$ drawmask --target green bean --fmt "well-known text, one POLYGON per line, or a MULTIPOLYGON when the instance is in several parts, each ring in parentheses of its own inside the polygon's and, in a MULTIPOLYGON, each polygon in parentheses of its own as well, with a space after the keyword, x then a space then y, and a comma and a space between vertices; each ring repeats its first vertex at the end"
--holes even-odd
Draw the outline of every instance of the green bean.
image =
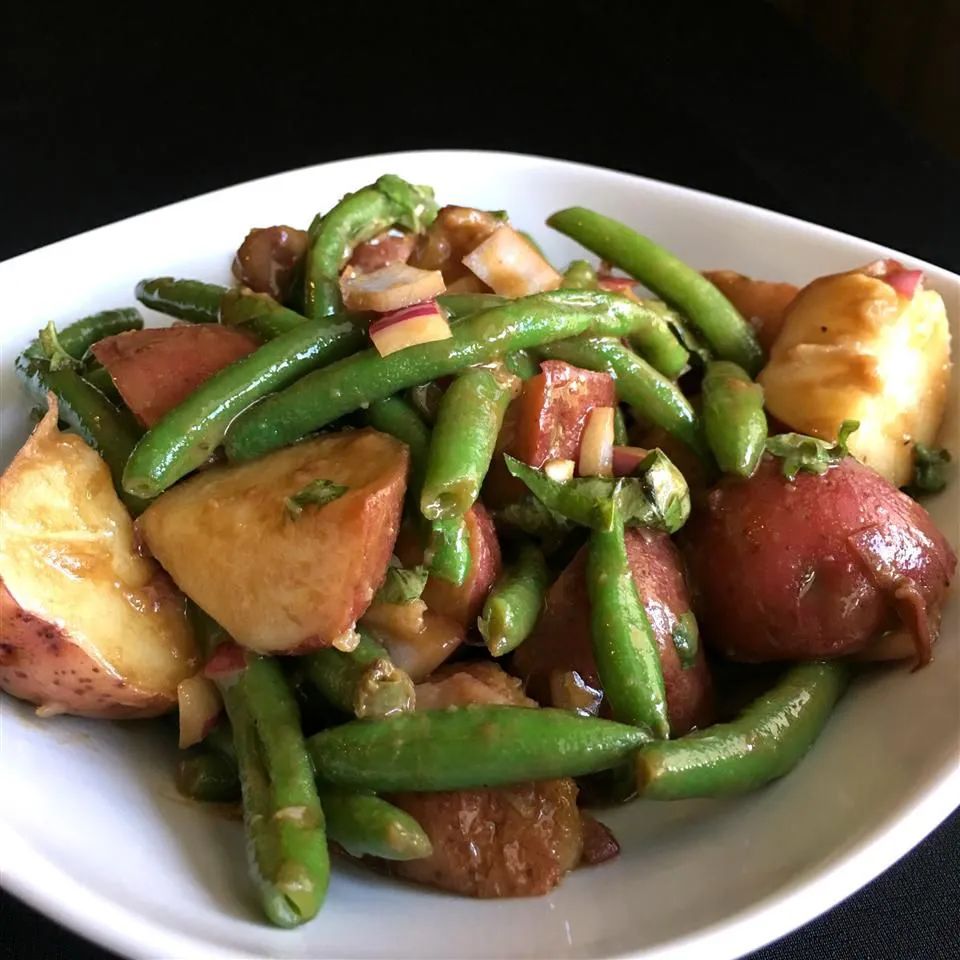
POLYGON ((504 365, 509 372, 524 382, 540 373, 540 366, 537 360, 527 350, 518 350, 506 354, 503 359, 504 365))
POLYGON ((619 222, 582 207, 572 207, 553 214, 547 221, 548 225, 577 241, 598 256, 620 268, 668 302, 678 307, 701 331, 719 358, 733 360, 753 375, 762 363, 762 353, 751 327, 712 283, 664 248, 619 222))
POLYGON ((59 399, 59 416, 93 447, 106 463, 120 497, 131 512, 137 514, 147 506, 141 498, 125 490, 122 485, 122 477, 125 466, 141 434, 141 430, 129 411, 117 408, 97 389, 68 366, 54 371, 49 362, 22 354, 16 361, 16 369, 24 379, 29 391, 38 399, 45 398, 47 391, 53 392, 59 399))
POLYGON ((649 729, 658 737, 666 738, 669 734, 665 687, 656 638, 636 589, 626 549, 623 522, 616 522, 610 531, 593 531, 589 543, 587 569, 587 582, 590 607, 592 648, 599 678, 614 719, 649 729))
POLYGON ((570 263, 563 275, 563 287, 577 289, 597 289, 598 285, 597 271, 588 261, 580 259, 570 263))
POLYGON ((767 423, 764 411, 764 394, 761 386, 753 382, 742 368, 729 361, 715 361, 708 364, 702 382, 702 418, 706 439, 722 471, 745 477, 753 476, 764 452, 767 435, 767 423))
POLYGON ((454 373, 465 367, 489 362, 508 352, 536 346, 590 330, 602 335, 625 336, 646 320, 645 309, 627 299, 601 292, 560 290, 524 298, 474 314, 453 325, 451 338, 408 347, 383 358, 372 348, 301 378, 297 383, 236 418, 226 437, 227 453, 232 460, 248 460, 285 445, 369 403, 408 388, 454 373))
POLYGON ((502 297, 494 294, 478 293, 470 293, 452 294, 446 293, 437 298, 438 302, 444 309, 450 322, 454 322, 471 315, 496 306, 501 306, 509 302, 508 298, 502 297))
POLYGON ((229 326, 238 326, 253 332, 264 342, 273 339, 305 323, 306 317, 280 304, 267 294, 232 289, 224 291, 220 304, 220 323, 229 326))
POLYGON ((690 354, 673 331, 661 312, 657 309, 649 309, 649 322, 628 337, 631 346, 656 370, 669 380, 675 380, 689 368, 690 354))
POLYGON ((135 295, 140 302, 150 308, 176 318, 195 323, 215 323, 219 321, 221 298, 226 291, 224 287, 195 280, 175 279, 171 277, 142 279, 136 286, 135 295))
POLYGON ((465 581, 471 565, 471 557, 469 533, 463 514, 432 521, 430 542, 424 558, 432 575, 436 576, 458 586, 462 585, 465 581))
MULTIPOLYGON (((103 311, 80 319, 64 327, 56 333, 59 346, 72 358, 78 361, 82 360, 91 346, 104 338, 123 332, 142 329, 143 321, 137 308, 118 308, 103 311)), ((44 353, 37 339, 24 351, 24 355, 30 358, 44 358, 44 353)))
POLYGON ((122 403, 122 399, 109 373, 105 367, 97 365, 84 369, 81 374, 83 379, 102 393, 110 402, 119 407, 122 403))
POLYGON ((180 759, 177 765, 176 784, 178 791, 187 798, 206 803, 226 803, 235 802, 241 799, 241 791, 236 760, 212 750, 197 750, 180 759))
POLYGON ((328 835, 353 857, 371 856, 394 861, 403 861, 423 858, 432 855, 432 846, 428 836, 411 815, 375 795, 345 791, 330 786, 319 790, 320 799, 327 818, 328 835))
POLYGON ((216 373, 147 432, 133 451, 123 475, 124 490, 142 497, 154 497, 206 461, 223 439, 227 427, 237 414, 262 397, 293 382, 309 370, 355 351, 363 343, 364 333, 348 320, 325 319, 307 322, 266 343, 253 353, 216 373))
POLYGON ((623 411, 621 407, 616 405, 614 415, 614 444, 618 446, 624 446, 629 444, 629 438, 625 419, 623 411))
POLYGON ((337 786, 381 792, 453 790, 497 786, 525 781, 582 775, 611 767, 632 755, 650 737, 646 731, 614 722, 580 716, 564 710, 503 706, 471 706, 439 710, 419 711, 384 720, 358 720, 323 731, 307 740, 320 779, 337 786))
POLYGON ((847 684, 849 668, 840 661, 805 663, 792 667, 772 690, 752 703, 732 722, 715 725, 668 743, 656 743, 642 749, 635 758, 639 792, 642 797, 663 800, 728 796, 752 790, 790 772, 815 742, 847 684))
MULTIPOLYGON (((240 779, 251 869, 259 888, 265 913, 277 925, 287 927, 298 925, 314 916, 323 902, 329 880, 329 858, 324 827, 324 816, 316 791, 313 768, 305 747, 296 700, 276 660, 249 654, 243 671, 217 683, 232 727, 240 779)), ((208 658, 219 641, 230 639, 218 625, 196 607, 190 609, 200 647, 208 658)))
POLYGON ((412 387, 405 393, 410 404, 426 424, 432 426, 435 421, 444 390, 435 382, 431 382, 412 387))
POLYGON ((441 401, 431 439, 420 505, 422 514, 432 521, 465 514, 476 500, 490 464, 496 442, 516 381, 507 371, 478 367, 461 373, 446 391, 441 401))
POLYGON ((425 474, 430 442, 430 431, 414 408, 400 397, 396 396, 372 402, 366 412, 366 419, 371 426, 398 439, 408 446, 410 463, 406 495, 408 513, 419 517, 419 502, 425 474))
POLYGON ((586 369, 609 372, 614 376, 618 398, 638 410, 644 418, 663 428, 669 433, 681 440, 702 457, 708 457, 697 416, 689 402, 676 385, 659 373, 633 352, 614 339, 584 336, 542 345, 537 351, 543 356, 563 360, 586 369))
POLYGON ((304 305, 306 315, 315 319, 332 314, 342 308, 338 278, 357 245, 398 224, 416 232, 429 225, 436 216, 437 208, 431 188, 414 186, 394 175, 384 175, 373 184, 344 197, 334 208, 324 215, 317 215, 310 227, 304 282, 304 305))
POLYGON ((341 711, 360 717, 384 717, 413 709, 415 700, 413 683, 408 675, 392 663, 386 650, 367 633, 360 631, 360 644, 352 652, 345 652, 332 648, 318 650, 304 657, 301 662, 306 676, 329 703, 341 711))
POLYGON ((549 572, 541 550, 529 542, 520 542, 514 562, 506 566, 496 581, 484 604, 478 627, 492 656, 501 657, 517 648, 533 631, 542 608, 549 581, 549 572))

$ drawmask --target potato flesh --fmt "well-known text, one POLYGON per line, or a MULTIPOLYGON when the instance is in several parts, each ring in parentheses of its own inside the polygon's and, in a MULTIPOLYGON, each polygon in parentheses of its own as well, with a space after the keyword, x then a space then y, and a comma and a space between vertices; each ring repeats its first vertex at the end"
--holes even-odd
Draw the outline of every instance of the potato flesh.
MULTIPOLYGON (((132 706, 140 695, 175 702, 177 683, 192 672, 195 660, 193 637, 186 618, 184 601, 153 561, 139 556, 135 546, 133 522, 115 493, 108 469, 98 455, 78 437, 57 430, 57 404, 51 399, 50 410, 0 479, 0 576, 14 604, 4 603, 4 642, 32 674, 53 669, 52 660, 39 656, 37 648, 45 643, 51 657, 61 657, 67 645, 78 648, 85 658, 69 655, 73 666, 89 657, 91 673, 125 691, 122 700, 132 706)), ((64 691, 64 710, 86 713, 73 707, 78 691, 64 691)), ((14 677, 31 683, 28 689, 51 691, 37 677, 14 677)))
POLYGON ((856 271, 817 279, 802 291, 791 307, 771 351, 770 361, 759 376, 770 413, 795 431, 833 440, 843 420, 858 420, 861 426, 849 439, 849 452, 898 487, 911 482, 914 443, 934 444, 945 408, 950 374, 950 334, 943 300, 934 290, 921 291, 908 301, 881 280, 856 271))
POLYGON ((227 630, 240 645, 265 653, 298 652, 329 645, 353 627, 383 580, 398 528, 408 462, 407 447, 390 437, 370 429, 323 436, 273 453, 249 463, 211 468, 181 483, 158 498, 140 518, 139 525, 147 546, 182 590, 227 630), (308 505, 294 519, 284 503, 317 478, 348 487, 348 492, 324 506, 308 505))

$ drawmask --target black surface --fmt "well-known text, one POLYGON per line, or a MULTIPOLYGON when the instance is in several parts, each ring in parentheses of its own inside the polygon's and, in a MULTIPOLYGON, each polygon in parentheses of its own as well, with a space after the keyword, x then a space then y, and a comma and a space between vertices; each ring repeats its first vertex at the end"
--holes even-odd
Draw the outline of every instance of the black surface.
MULTIPOLYGON (((913 136, 906 121, 891 115, 866 93, 846 67, 827 61, 806 38, 760 2, 542 6, 517 1, 509 5, 469 5, 469 20, 453 25, 454 3, 378 6, 355 4, 233 8, 228 16, 198 4, 181 17, 170 6, 128 7, 126 14, 97 18, 88 6, 22 5, 4 21, 0 70, 0 224, 0 258, 209 189, 315 162, 373 152, 426 147, 483 147, 558 156, 623 169, 741 199, 876 240, 960 271, 960 168, 913 136)), ((756 960, 860 958, 904 960, 956 957, 960 887, 960 820, 957 816, 877 882, 813 924, 756 955, 756 960)), ((106 956, 6 897, 0 903, 2 953, 9 958, 102 958, 106 956)))

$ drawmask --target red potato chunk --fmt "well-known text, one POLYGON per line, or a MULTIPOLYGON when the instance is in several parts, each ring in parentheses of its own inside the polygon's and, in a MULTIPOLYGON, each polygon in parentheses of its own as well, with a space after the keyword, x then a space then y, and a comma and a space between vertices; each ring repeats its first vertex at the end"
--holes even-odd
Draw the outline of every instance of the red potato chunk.
POLYGON ((37 705, 42 715, 65 713, 98 718, 150 717, 166 712, 176 704, 178 683, 195 671, 197 657, 183 597, 154 562, 138 554, 132 520, 114 490, 109 470, 97 454, 77 436, 59 432, 57 399, 50 394, 49 411, 0 479, 0 689, 37 705))
MULTIPOLYGON (((635 583, 657 640, 665 683, 671 736, 681 736, 696 727, 703 727, 712 722, 714 710, 712 684, 702 648, 690 668, 683 669, 673 638, 673 631, 681 616, 690 610, 691 604, 678 552, 667 535, 639 529, 626 530, 627 552, 635 583)), ((601 691, 592 652, 586 573, 587 553, 584 547, 548 591, 544 611, 532 636, 519 647, 514 656, 514 668, 526 680, 528 692, 542 704, 551 704, 556 690, 556 678, 575 671, 588 687, 601 691)))
POLYGON ((239 329, 212 324, 196 324, 124 332, 101 340, 91 348, 94 356, 107 370, 127 406, 145 426, 152 427, 170 410, 178 405, 208 379, 223 368, 253 352, 259 344, 253 336, 239 329))
POLYGON ((938 631, 940 606, 956 566, 956 556, 923 508, 870 469, 848 457, 822 475, 800 472, 792 483, 783 476, 781 460, 767 458, 749 481, 724 479, 710 492, 705 508, 695 511, 683 534, 684 550, 695 585, 702 633, 710 644, 732 659, 752 662, 831 658, 860 652, 885 631, 904 627, 912 634, 918 663, 926 663, 938 631))
POLYGON ((509 406, 498 441, 497 448, 484 489, 485 496, 496 507, 524 497, 528 489, 507 471, 501 455, 505 452, 534 467, 541 467, 547 460, 560 459, 578 461, 582 436, 591 410, 600 407, 614 407, 617 403, 614 381, 609 374, 583 370, 562 361, 548 360, 541 363, 541 373, 525 381, 521 396, 509 406))
POLYGON ((407 446, 384 434, 368 429, 322 436, 275 452, 249 463, 214 467, 184 481, 157 498, 137 522, 147 547, 185 592, 243 646, 264 653, 299 653, 336 644, 350 632, 384 578, 399 526, 408 462, 407 446), (322 505, 308 504, 292 516, 288 500, 319 479, 348 488, 345 493, 322 505))
POLYGON ((241 285, 258 292, 267 294, 282 303, 288 296, 296 273, 309 245, 309 235, 306 231, 282 225, 265 228, 256 228, 251 230, 237 251, 232 268, 233 273, 241 285))
MULTIPOLYGON (((571 778, 519 784, 506 788, 395 794, 388 799, 415 817, 430 838, 434 852, 427 858, 392 865, 393 871, 404 878, 467 896, 483 898, 542 895, 557 885, 565 874, 580 862, 583 845, 582 819, 576 805, 577 787, 571 778)), ((496 663, 480 662, 446 666, 426 684, 417 685, 417 709, 434 709, 478 703, 496 703, 536 707, 522 692, 519 681, 505 673, 496 663)))

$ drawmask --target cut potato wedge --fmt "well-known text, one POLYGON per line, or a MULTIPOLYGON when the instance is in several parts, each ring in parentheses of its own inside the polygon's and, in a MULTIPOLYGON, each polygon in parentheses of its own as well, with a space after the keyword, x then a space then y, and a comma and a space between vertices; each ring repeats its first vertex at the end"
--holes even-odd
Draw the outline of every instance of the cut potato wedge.
POLYGON ((911 482, 914 443, 933 444, 945 410, 950 371, 950 336, 944 302, 937 292, 925 289, 909 299, 900 295, 887 283, 858 270, 820 278, 805 287, 790 307, 767 364, 759 376, 770 413, 795 431, 833 440, 843 420, 858 420, 861 426, 849 439, 849 452, 899 487, 911 482))
POLYGON ((50 395, 48 412, 0 480, 0 689, 39 705, 42 714, 64 713, 111 718, 150 716, 165 712, 177 702, 177 684, 195 670, 196 656, 183 597, 156 564, 137 553, 132 520, 114 491, 109 470, 97 454, 78 437, 59 432, 57 399, 50 395))
POLYGON ((184 592, 220 624, 241 645, 263 653, 294 653, 331 645, 351 630, 384 578, 398 529, 408 463, 407 447, 393 438, 370 429, 322 436, 244 464, 214 467, 189 479, 163 494, 137 521, 147 546, 184 592), (307 503, 292 512, 287 501, 318 480, 348 488, 340 496, 326 503, 307 503))

